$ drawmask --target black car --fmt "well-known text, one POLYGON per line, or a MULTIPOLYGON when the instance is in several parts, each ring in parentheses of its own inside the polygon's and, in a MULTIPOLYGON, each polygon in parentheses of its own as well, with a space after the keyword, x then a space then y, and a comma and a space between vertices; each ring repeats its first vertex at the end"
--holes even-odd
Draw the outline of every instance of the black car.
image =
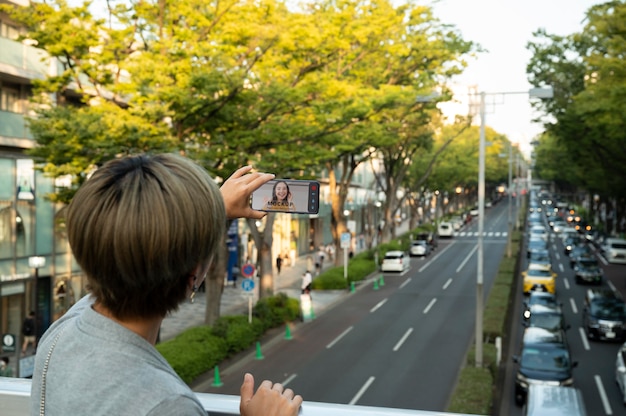
POLYGON ((581 257, 576 260, 573 267, 575 274, 575 280, 577 284, 586 283, 601 285, 603 280, 604 274, 603 270, 595 257, 581 257))
POLYGON ((548 249, 548 244, 546 240, 540 239, 531 239, 528 241, 527 250, 527 258, 530 258, 532 253, 538 251, 543 251, 548 249))
POLYGON ((583 326, 589 339, 616 341, 623 341, 626 337, 626 304, 619 294, 607 288, 599 289, 588 289, 584 301, 584 306, 582 314, 583 318, 583 326))
POLYGON ((570 265, 573 269, 575 263, 580 259, 585 258, 593 258, 595 257, 589 246, 585 244, 578 244, 580 245, 573 246, 569 254, 570 265))
POLYGON ((431 249, 432 250, 436 249, 438 245, 437 237, 436 236, 434 232, 422 232, 417 234, 416 240, 423 240, 427 241, 431 249))
POLYGON ((564 331, 560 330, 554 331, 536 327, 529 327, 524 330, 522 345, 519 355, 513 357, 513 361, 518 364, 518 368, 515 383, 515 402, 520 406, 525 402, 530 384, 549 384, 563 386, 573 386, 573 368, 577 366, 577 362, 571 360, 570 353, 564 331))
POLYGON ((577 246, 581 244, 581 242, 580 237, 576 236, 569 236, 565 238, 563 242, 564 246, 564 254, 568 256, 575 246, 577 246))

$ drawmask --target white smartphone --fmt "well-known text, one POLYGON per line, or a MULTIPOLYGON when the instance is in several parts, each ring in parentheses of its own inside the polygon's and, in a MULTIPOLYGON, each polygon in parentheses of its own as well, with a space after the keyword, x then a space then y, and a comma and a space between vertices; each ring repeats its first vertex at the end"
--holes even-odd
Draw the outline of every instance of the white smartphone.
POLYGON ((320 186, 319 182, 310 180, 275 179, 269 181, 263 185, 252 194, 251 203, 251 207, 256 210, 271 212, 299 213, 304 214, 317 214, 319 211, 319 204, 320 186))

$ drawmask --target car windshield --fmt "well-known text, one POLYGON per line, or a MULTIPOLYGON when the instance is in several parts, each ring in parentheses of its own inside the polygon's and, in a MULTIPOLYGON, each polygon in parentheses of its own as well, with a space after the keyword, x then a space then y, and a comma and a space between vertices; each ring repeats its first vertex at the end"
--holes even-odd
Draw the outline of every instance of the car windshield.
POLYGON ((538 305, 536 304, 552 307, 556 307, 557 305, 556 298, 552 296, 532 296, 532 294, 529 300, 529 305, 538 305))
POLYGON ((550 330, 555 330, 562 329, 562 318, 560 314, 554 313, 533 313, 530 317, 529 322, 529 326, 534 327, 544 328, 550 330))
POLYGON ((599 319, 616 320, 624 320, 626 317, 626 305, 622 302, 618 300, 614 299, 605 299, 601 300, 597 300, 592 302, 590 308, 591 314, 595 317, 599 319))
POLYGON ((403 256, 400 254, 386 254, 385 257, 386 260, 391 259, 399 259, 403 256))
POLYGON ((595 269, 599 268, 599 264, 597 260, 593 259, 583 259, 578 262, 579 267, 583 268, 584 269, 595 269))
POLYGON ((551 272, 541 269, 529 269, 526 274, 530 277, 534 277, 547 278, 552 276, 551 272))
POLYGON ((569 353, 564 348, 539 348, 529 347, 524 349, 521 360, 521 366, 529 370, 552 371, 561 371, 570 367, 569 353))
POLYGON ((549 263, 550 261, 550 257, 547 251, 537 251, 532 253, 531 252, 530 260, 531 262, 540 263, 549 263))

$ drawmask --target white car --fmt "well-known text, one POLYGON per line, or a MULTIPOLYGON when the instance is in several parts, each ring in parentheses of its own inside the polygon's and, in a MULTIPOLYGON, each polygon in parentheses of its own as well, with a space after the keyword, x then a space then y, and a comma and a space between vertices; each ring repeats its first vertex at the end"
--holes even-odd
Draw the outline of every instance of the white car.
POLYGON ((614 238, 607 238, 601 248, 604 256, 609 263, 626 263, 626 240, 622 239, 614 238))
POLYGON ((441 237, 453 237, 454 233, 454 229, 452 223, 448 222, 440 222, 438 226, 438 235, 441 237))
POLYGON ((413 240, 410 245, 409 250, 410 257, 411 256, 426 256, 429 254, 430 248, 427 241, 425 240, 413 240))
POLYGON ((540 238, 547 242, 548 238, 548 233, 546 229, 543 225, 535 225, 530 228, 529 232, 530 236, 531 239, 536 238, 540 238))
POLYGON ((398 272, 402 272, 410 268, 410 258, 404 251, 393 250, 386 253, 381 266, 381 271, 386 272, 393 271, 398 272))
POLYGON ((626 406, 626 343, 624 343, 618 351, 616 360, 615 369, 615 375, 617 384, 621 394, 624 403, 626 406))

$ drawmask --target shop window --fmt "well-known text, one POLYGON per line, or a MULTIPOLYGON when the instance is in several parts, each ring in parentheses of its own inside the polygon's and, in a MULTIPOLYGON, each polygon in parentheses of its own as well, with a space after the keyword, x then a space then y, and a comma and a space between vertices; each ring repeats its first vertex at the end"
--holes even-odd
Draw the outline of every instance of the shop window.
POLYGON ((20 90, 17 88, 12 88, 5 85, 0 87, 0 110, 9 112, 18 113, 22 113, 22 102, 20 98, 20 90))

